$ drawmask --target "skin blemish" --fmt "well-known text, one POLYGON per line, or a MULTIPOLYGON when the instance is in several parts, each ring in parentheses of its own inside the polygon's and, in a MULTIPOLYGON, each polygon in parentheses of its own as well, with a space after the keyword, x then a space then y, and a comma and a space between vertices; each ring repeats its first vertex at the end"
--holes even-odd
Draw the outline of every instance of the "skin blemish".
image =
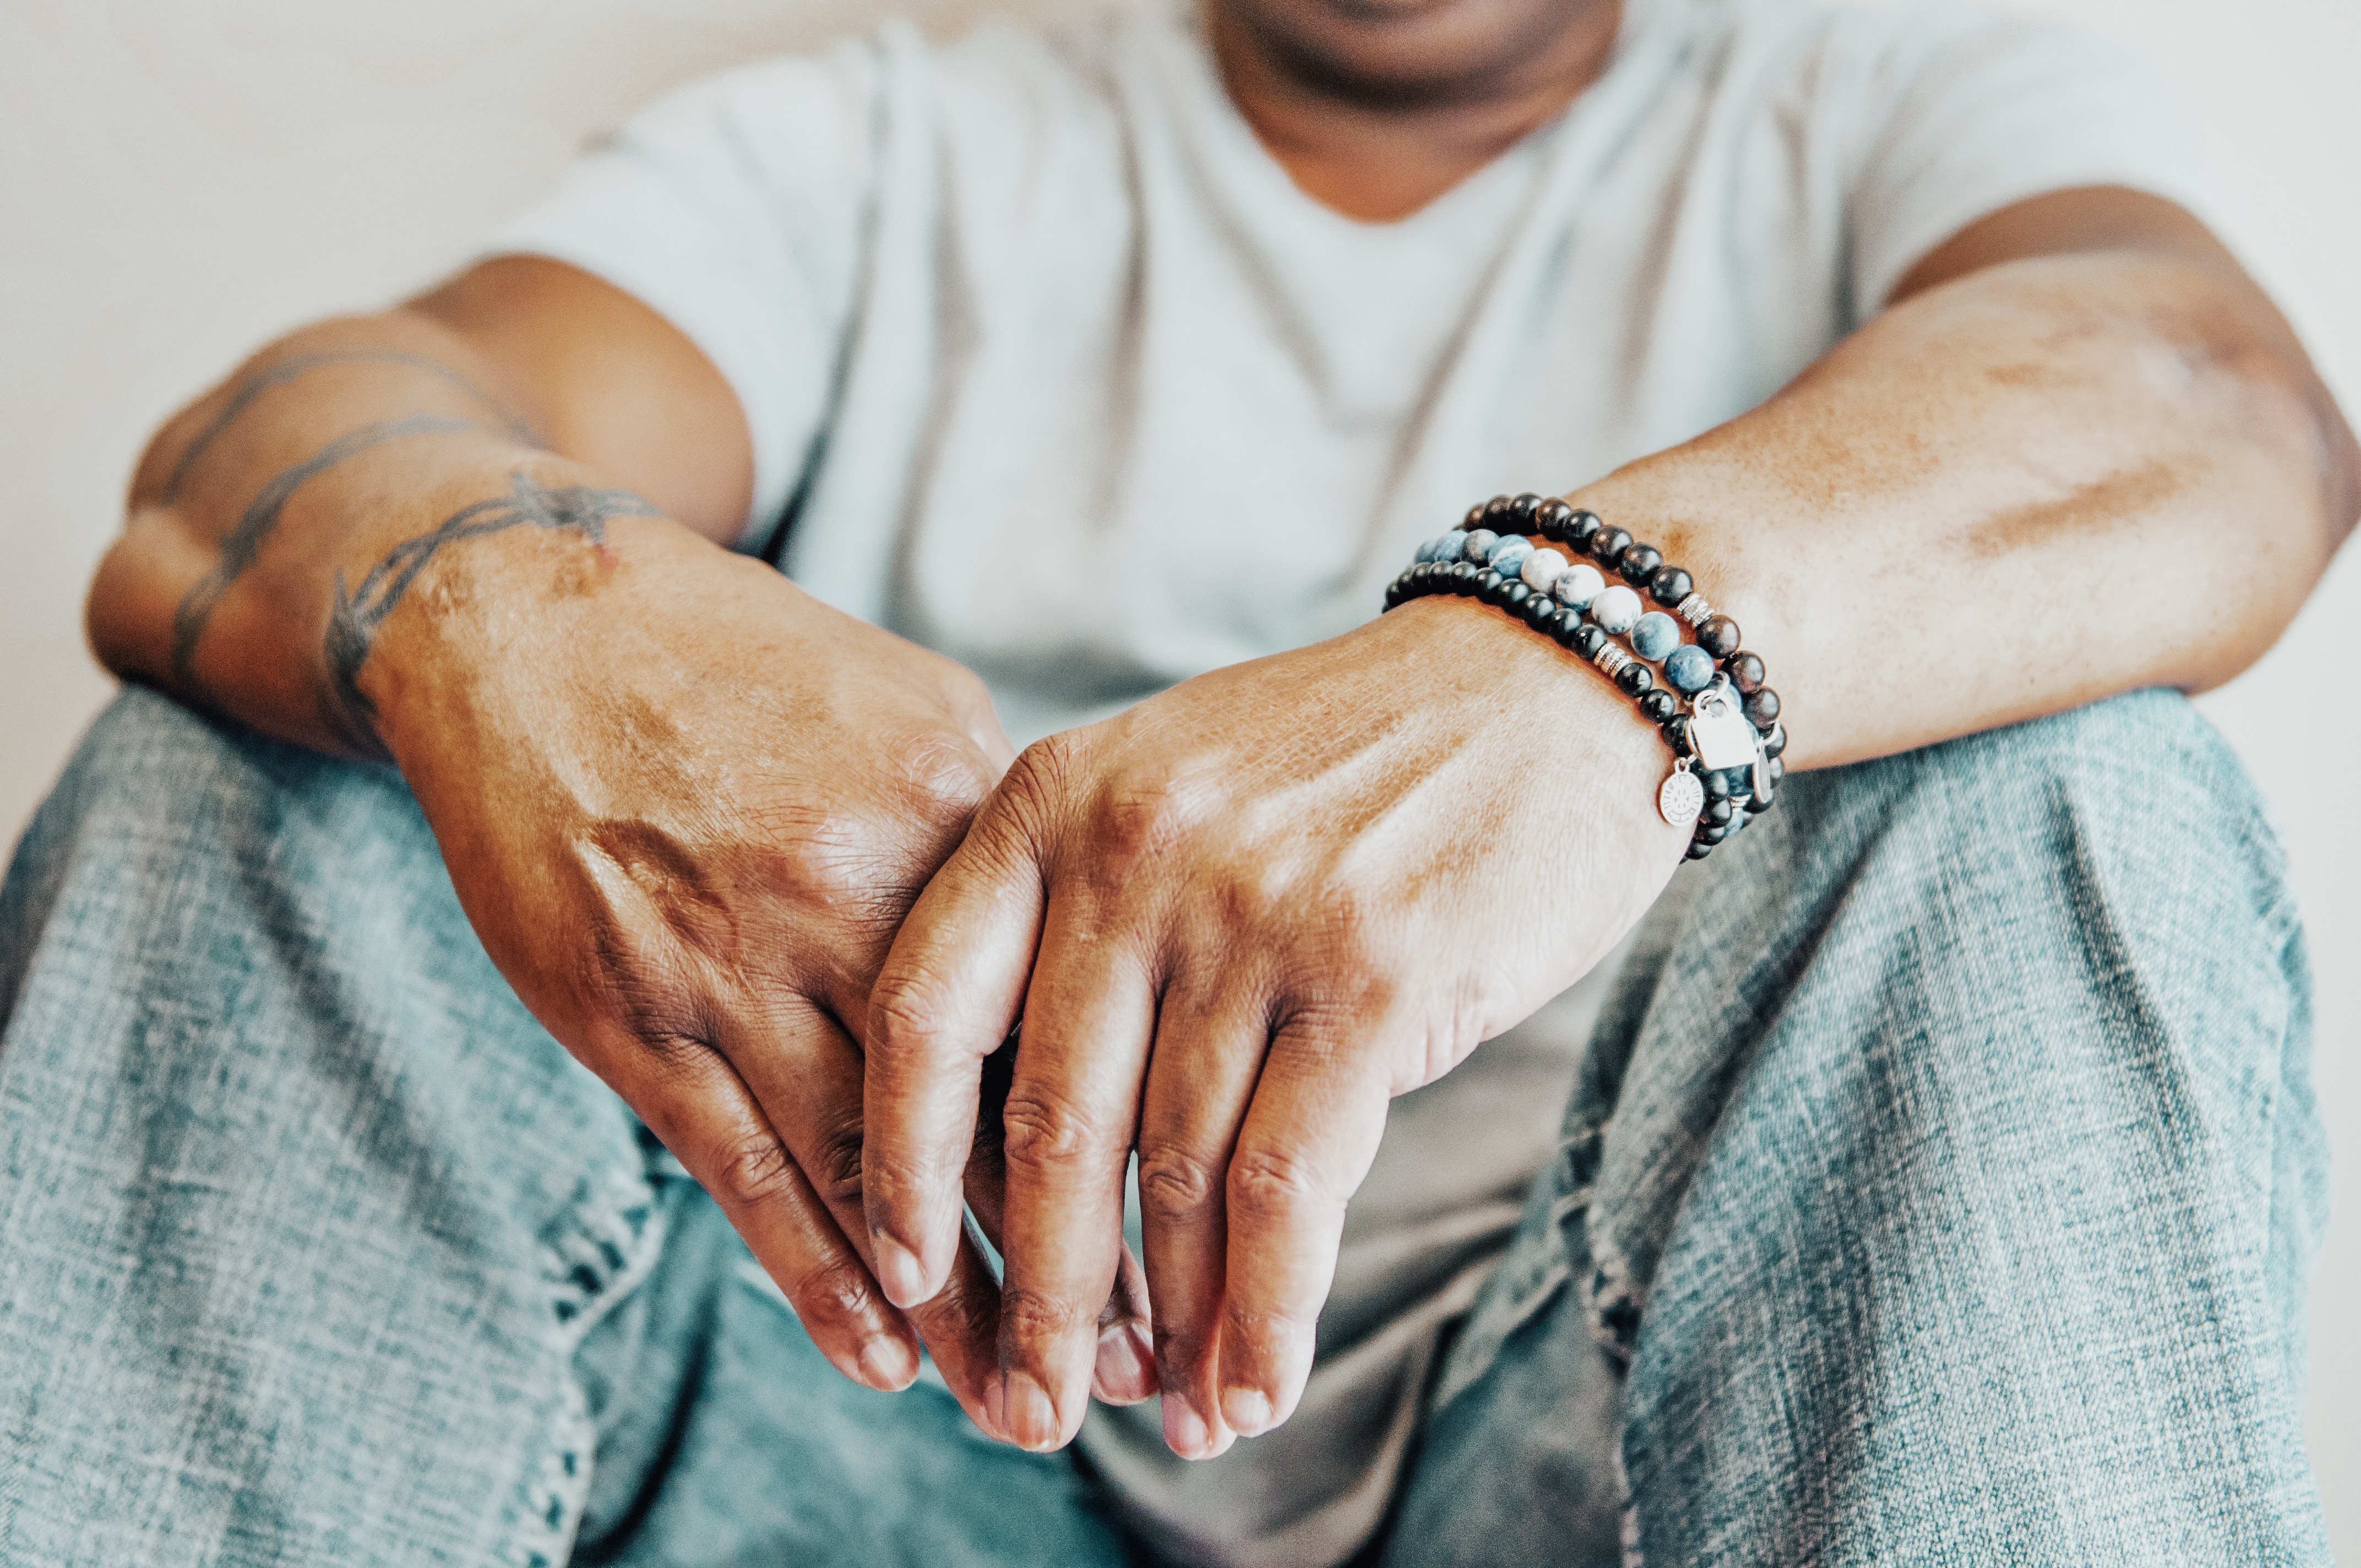
POLYGON ((2109 476, 2076 488, 2062 498, 2000 510, 1984 521, 1969 536, 1970 550, 1982 558, 2000 557, 2036 548, 2058 536, 2102 533, 2140 518, 2185 488, 2186 480, 2172 464, 2159 462, 2109 476))

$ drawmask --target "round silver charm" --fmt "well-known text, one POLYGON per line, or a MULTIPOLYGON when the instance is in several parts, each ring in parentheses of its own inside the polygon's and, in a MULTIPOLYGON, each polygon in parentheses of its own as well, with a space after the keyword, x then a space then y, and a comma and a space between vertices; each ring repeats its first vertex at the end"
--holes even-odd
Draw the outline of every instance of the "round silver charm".
POLYGON ((1686 828, 1694 824, 1705 806, 1706 792, 1697 775, 1683 765, 1668 776, 1660 787, 1658 803, 1661 816, 1672 827, 1686 828))

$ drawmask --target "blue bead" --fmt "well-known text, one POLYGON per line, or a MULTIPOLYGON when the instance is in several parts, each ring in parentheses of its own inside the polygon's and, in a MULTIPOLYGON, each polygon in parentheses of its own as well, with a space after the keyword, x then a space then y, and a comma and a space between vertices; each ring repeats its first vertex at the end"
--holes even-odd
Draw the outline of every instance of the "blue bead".
POLYGON ((1455 562, 1461 559, 1466 536, 1465 531, 1455 529, 1440 536, 1431 545, 1433 553, 1428 559, 1444 562, 1455 562))
POLYGON ((1700 647, 1691 642, 1677 649, 1664 662, 1664 673, 1666 682, 1683 694, 1691 694, 1701 690, 1711 683, 1715 671, 1714 660, 1700 647))
POLYGON ((1679 624, 1670 616, 1661 611, 1650 611, 1642 616, 1629 634, 1632 652, 1640 657, 1652 662, 1661 660, 1682 644, 1679 624))
POLYGON ((1487 564, 1491 551, 1499 542, 1499 536, 1489 529, 1479 529, 1464 532, 1462 550, 1463 559, 1480 566, 1487 564))
POLYGON ((1488 565, 1505 577, 1521 576, 1523 563, 1532 553, 1531 544, 1521 537, 1510 536, 1500 540, 1488 555, 1488 565))

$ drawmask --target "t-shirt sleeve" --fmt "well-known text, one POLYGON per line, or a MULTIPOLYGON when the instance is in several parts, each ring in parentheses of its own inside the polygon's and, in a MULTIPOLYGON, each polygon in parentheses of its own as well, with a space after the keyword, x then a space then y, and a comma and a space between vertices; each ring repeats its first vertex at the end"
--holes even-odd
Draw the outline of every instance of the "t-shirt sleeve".
POLYGON ((1915 263, 1972 222, 2013 203, 2052 191, 2094 185, 2126 186, 2169 198, 2205 216, 2213 207, 2202 138, 2194 132, 2188 102, 2161 61, 2132 40, 2073 20, 1942 0, 1882 6, 1856 11, 1850 77, 1861 95, 1848 199, 1853 320, 1874 314, 1915 263))
POLYGON ((876 123, 886 39, 848 42, 817 57, 768 61, 720 73, 663 97, 588 148, 544 200, 494 232, 480 255, 534 254, 571 263, 626 291, 666 318, 707 355, 737 394, 752 437, 755 470, 752 502, 741 543, 756 539, 783 509, 824 418, 853 302, 876 159, 876 123))

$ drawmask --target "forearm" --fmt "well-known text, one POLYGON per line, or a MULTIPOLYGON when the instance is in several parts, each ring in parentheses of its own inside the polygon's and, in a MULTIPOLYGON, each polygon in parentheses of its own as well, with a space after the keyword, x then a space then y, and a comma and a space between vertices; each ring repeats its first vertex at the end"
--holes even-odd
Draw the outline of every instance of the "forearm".
POLYGON ((1792 715, 1790 766, 1828 765, 1904 750, 2155 684, 2199 690, 2227 679, 2260 655, 2292 617, 2355 518, 2353 440, 2266 302, 2186 262, 2124 252, 2029 259, 1976 272, 1887 311, 1765 405, 1683 446, 1629 466, 1573 497, 1684 564, 1763 657, 1792 715))
POLYGON ((371 660, 385 621, 412 593, 432 587, 438 559, 454 549, 542 555, 556 538, 575 554, 539 561, 548 593, 598 561, 610 526, 655 509, 546 449, 511 391, 456 333, 409 312, 309 328, 277 344, 163 428, 144 457, 134 483, 127 527, 102 565, 88 607, 92 642, 109 668, 298 741, 350 754, 381 754, 371 660), (542 539, 499 539, 522 529, 542 539))

